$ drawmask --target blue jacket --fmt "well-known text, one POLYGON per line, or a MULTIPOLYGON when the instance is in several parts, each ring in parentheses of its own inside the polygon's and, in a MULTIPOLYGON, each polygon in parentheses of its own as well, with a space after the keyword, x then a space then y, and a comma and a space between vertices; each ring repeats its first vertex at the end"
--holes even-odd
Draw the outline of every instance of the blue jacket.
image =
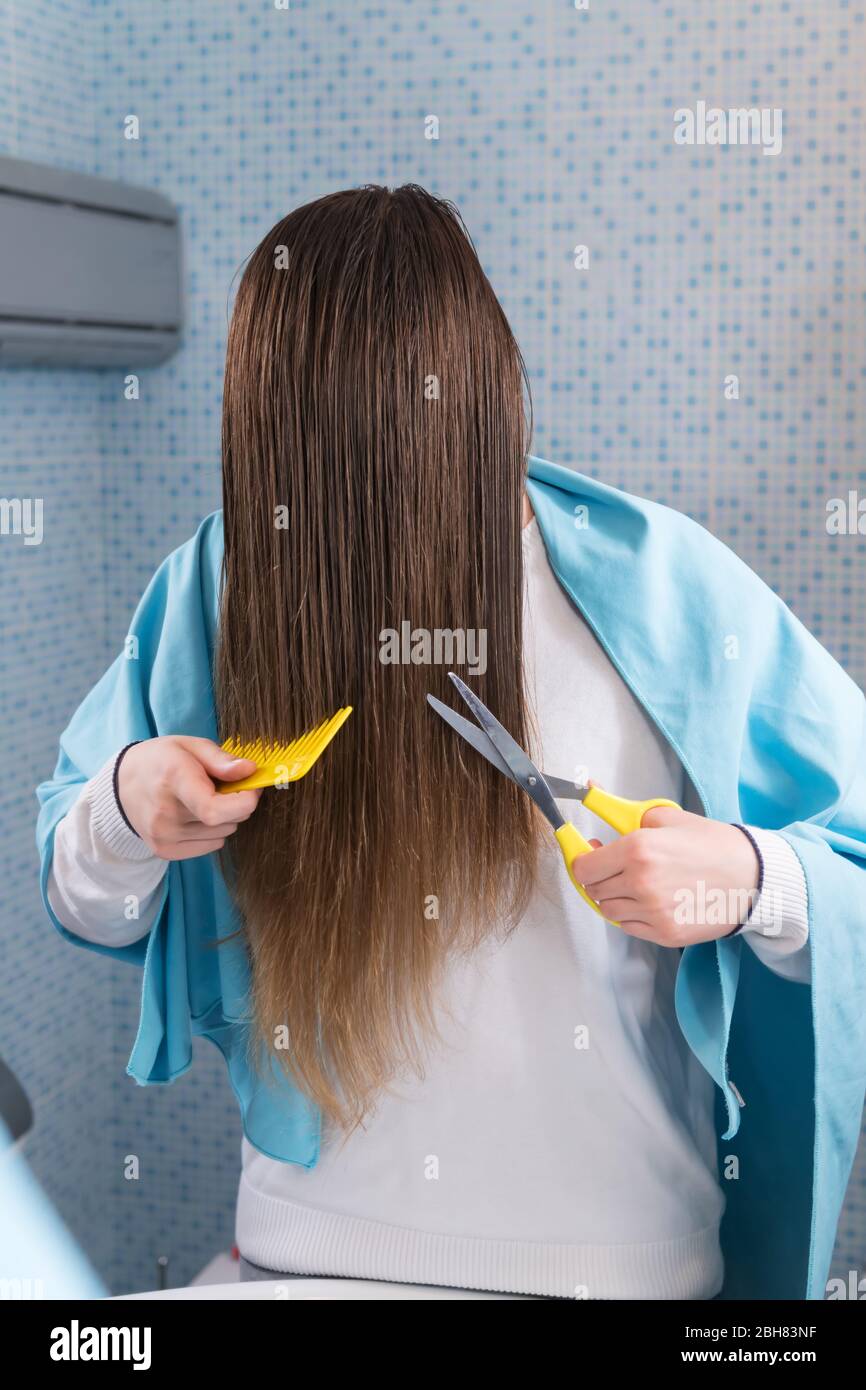
MULTIPOLYGON (((782 603, 734 554, 686 516, 534 457, 527 486, 551 565, 615 666, 678 755, 708 816, 780 830, 800 858, 808 886, 812 985, 778 978, 736 937, 685 948, 676 985, 676 1013, 686 1041, 717 1085, 720 1171, 727 1200, 722 1230, 727 1298, 823 1298, 839 1214, 860 1131, 866 1076, 866 776, 863 756, 866 703, 858 688, 782 603), (731 636, 738 638, 738 659, 731 659, 731 636)), ((239 925, 214 855, 168 864, 159 919, 145 940, 116 949, 93 945, 144 967, 140 1022, 126 1070, 140 1084, 171 1082, 191 1065, 193 1036, 206 1036, 222 1050, 250 1143, 275 1159, 313 1167, 320 1151, 320 1116, 271 1058, 269 1082, 256 1081, 246 1059, 249 969, 241 939, 211 949, 239 925)), ((159 567, 134 613, 130 642, 77 710, 63 735, 55 775, 38 788, 42 896, 56 929, 80 945, 51 912, 46 892, 55 828, 89 780, 115 751, 132 740, 177 733, 217 738, 211 675, 222 559, 222 517, 217 511, 159 567)))

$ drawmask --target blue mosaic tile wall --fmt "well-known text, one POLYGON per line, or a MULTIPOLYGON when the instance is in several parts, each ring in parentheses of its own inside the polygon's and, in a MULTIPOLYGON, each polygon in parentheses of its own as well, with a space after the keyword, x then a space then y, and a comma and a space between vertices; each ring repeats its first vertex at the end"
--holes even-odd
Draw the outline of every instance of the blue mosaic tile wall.
MULTIPOLYGON (((0 760, 6 773, 0 786, 0 1005, 0 1052, 21 1078, 31 1098, 37 1122, 25 1150, 33 1168, 96 1263, 106 1268, 113 1246, 111 1228, 101 1221, 107 1172, 104 1133, 117 1080, 110 972, 95 973, 82 953, 71 952, 45 926, 37 895, 33 788, 56 757, 57 734, 107 656, 106 597, 102 580, 104 556, 101 380, 97 374, 7 369, 0 371, 0 495, 44 498, 44 543, 27 547, 20 536, 0 536, 0 760)), ((40 0, 30 5, 0 3, 0 147, 5 154, 88 171, 95 163, 95 129, 86 95, 94 56, 82 37, 84 5, 40 0)))
MULTIPOLYGON (((68 713, 122 639, 130 611, 157 562, 219 502, 219 409, 222 361, 233 277, 262 234, 291 207, 340 186, 417 181, 457 202, 520 340, 533 382, 536 452, 688 511, 728 542, 777 590, 860 683, 866 683, 866 634, 861 620, 866 536, 827 534, 826 501, 866 489, 864 456, 863 101, 866 1, 593 0, 581 11, 572 0, 293 2, 287 11, 266 0, 0 2, 0 149, 160 188, 181 206, 186 246, 189 318, 184 347, 169 365, 141 374, 141 400, 125 401, 119 373, 0 372, 3 465, 51 498, 55 537, 37 553, 4 558, 2 730, 23 767, 20 785, 0 798, 0 859, 11 889, 11 974, 4 971, 1 1044, 45 1103, 37 1167, 69 1214, 77 1192, 79 1228, 99 1211, 87 1243, 116 1289, 152 1286, 156 1256, 170 1256, 170 1282, 183 1282, 230 1238, 238 1158, 238 1120, 218 1055, 205 1050, 175 1087, 142 1092, 123 1076, 138 1006, 136 975, 51 942, 37 908, 29 797, 68 713), (751 145, 676 145, 673 112, 697 104, 782 108, 782 151, 774 157, 751 145), (77 1005, 60 1038, 50 1020, 61 993, 77 1005), (131 1151, 142 1158, 142 1180, 124 1183, 120 1162, 131 1151), (92 1140, 82 1151, 68 1141, 72 1109, 92 1140), (138 115, 140 139, 124 139, 123 120, 138 115), (587 269, 574 266, 578 245, 587 247, 587 269)), ((866 1267, 866 1160, 861 1151, 839 1232, 835 1273, 866 1267)))

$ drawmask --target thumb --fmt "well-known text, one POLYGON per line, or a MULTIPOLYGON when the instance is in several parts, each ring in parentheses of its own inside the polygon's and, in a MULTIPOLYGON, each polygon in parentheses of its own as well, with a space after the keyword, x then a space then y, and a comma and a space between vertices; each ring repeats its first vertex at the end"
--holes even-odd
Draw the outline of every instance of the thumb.
POLYGON ((209 739, 182 736, 178 741, 197 761, 214 780, 221 781, 239 780, 252 774, 256 765, 251 759, 237 758, 209 739))
POLYGON ((644 813, 641 822, 642 828, 663 828, 680 823, 686 814, 680 808, 666 807, 653 807, 644 813))

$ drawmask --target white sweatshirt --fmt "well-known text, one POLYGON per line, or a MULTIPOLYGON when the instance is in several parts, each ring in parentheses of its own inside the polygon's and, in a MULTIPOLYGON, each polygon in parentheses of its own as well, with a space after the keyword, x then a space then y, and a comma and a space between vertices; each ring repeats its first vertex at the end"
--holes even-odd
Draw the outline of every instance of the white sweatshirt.
MULTIPOLYGON (((440 1000, 439 1021, 444 1043, 429 1049, 424 1079, 406 1075, 384 1095, 366 1125, 347 1139, 324 1132, 320 1158, 313 1169, 271 1160, 243 1140, 236 1238, 244 1258, 273 1271, 361 1277, 522 1293, 601 1298, 704 1299, 718 1292, 723 1272, 718 1232, 724 1201, 717 1171, 713 1082, 688 1048, 676 1021, 672 994, 680 953, 632 938, 591 911, 571 886, 552 836, 545 844, 538 887, 523 919, 505 941, 487 941, 470 960, 454 960, 440 1000)), ((599 784, 635 799, 661 795, 683 803, 689 791, 678 759, 632 695, 555 579, 535 520, 525 530, 525 670, 540 737, 532 755, 549 774, 572 778, 585 766, 599 784)), ((86 939, 121 946, 150 930, 165 867, 122 822, 111 787, 113 758, 86 787, 57 830, 48 898, 61 923, 86 939), (127 924, 116 906, 130 892, 140 899, 140 919, 127 924)), ((751 926, 742 935, 768 967, 793 980, 809 980, 806 885, 798 859, 782 836, 749 827, 763 859, 763 898, 776 906, 772 937, 751 926)), ((574 803, 566 811, 583 834, 607 841, 614 833, 574 803)))

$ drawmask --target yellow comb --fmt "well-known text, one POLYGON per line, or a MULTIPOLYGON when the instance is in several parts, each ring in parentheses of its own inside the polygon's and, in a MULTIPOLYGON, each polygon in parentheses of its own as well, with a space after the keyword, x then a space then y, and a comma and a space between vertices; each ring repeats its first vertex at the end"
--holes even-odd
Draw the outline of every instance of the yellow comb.
POLYGON ((238 781, 217 783, 216 790, 221 794, 285 784, 299 780, 309 771, 351 713, 352 706, 340 708, 334 716, 290 742, 279 744, 265 744, 261 739, 245 743, 231 737, 221 745, 223 750, 238 758, 249 759, 257 764, 257 770, 249 776, 238 781))

